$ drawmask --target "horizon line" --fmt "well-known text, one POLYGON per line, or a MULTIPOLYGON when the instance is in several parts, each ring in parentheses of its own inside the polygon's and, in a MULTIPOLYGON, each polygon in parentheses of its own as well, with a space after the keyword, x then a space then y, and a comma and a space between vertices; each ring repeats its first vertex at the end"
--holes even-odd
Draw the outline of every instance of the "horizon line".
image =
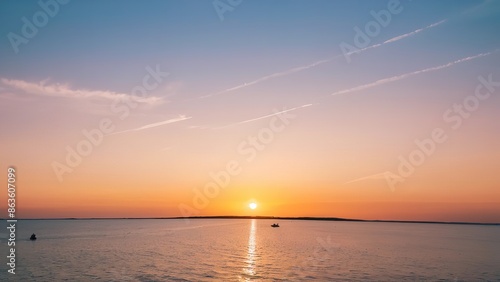
POLYGON ((472 222, 450 221, 438 221, 416 220, 396 220, 374 219, 358 219, 350 218, 328 217, 306 216, 287 217, 281 216, 246 216, 224 215, 216 215, 212 216, 166 217, 84 217, 78 218, 74 217, 60 218, 15 218, 17 219, 2 218, 1 220, 9 221, 18 220, 129 220, 152 219, 226 219, 270 219, 293 220, 308 220, 331 221, 367 222, 394 223, 405 223, 428 224, 451 224, 474 225, 489 225, 491 226, 500 225, 500 222, 472 222))

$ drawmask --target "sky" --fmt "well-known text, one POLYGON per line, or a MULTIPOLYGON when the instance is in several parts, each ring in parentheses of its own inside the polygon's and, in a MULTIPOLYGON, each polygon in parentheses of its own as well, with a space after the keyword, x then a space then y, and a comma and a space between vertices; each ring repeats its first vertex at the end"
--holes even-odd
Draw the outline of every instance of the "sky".
MULTIPOLYGON (((340 217, 365 219, 500 222, 500 96, 500 1, 395 1, 264 0, 168 1, 118 1, 45 0, 39 1, 0 1, 0 127, 1 183, 7 183, 7 168, 15 167, 17 217, 22 218, 114 217, 168 217, 202 215, 251 215, 340 217), (249 206, 253 201, 258 207, 252 211, 249 206)), ((7 192, 0 193, 0 202, 7 203, 7 192)), ((8 216, 4 204, 0 216, 8 216)))

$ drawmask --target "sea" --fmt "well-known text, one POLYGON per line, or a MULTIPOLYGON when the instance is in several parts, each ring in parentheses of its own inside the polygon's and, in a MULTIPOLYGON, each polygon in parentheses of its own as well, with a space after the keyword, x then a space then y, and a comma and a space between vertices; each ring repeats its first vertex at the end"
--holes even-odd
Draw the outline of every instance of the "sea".
POLYGON ((8 273, 10 249, 7 245, 10 234, 5 219, 0 236, 0 250, 1 254, 0 281, 350 281, 500 281, 500 226, 452 224, 402 223, 249 219, 105 219, 99 220, 19 220, 16 227, 15 274, 8 273), (29 240, 31 233, 36 233, 38 239, 34 242, 29 240), (280 228, 271 228, 272 223, 279 223, 280 228))

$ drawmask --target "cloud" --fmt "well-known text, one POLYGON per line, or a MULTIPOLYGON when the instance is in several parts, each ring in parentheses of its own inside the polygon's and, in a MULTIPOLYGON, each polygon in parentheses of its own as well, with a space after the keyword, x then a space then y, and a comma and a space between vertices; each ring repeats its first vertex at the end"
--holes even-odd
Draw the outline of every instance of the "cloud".
POLYGON ((438 66, 416 71, 395 76, 378 80, 374 82, 362 85, 347 89, 336 92, 330 95, 337 95, 350 93, 374 87, 388 83, 400 80, 416 75, 424 73, 429 72, 435 71, 451 67, 456 64, 462 63, 468 61, 490 55, 498 51, 496 50, 491 52, 483 53, 477 55, 471 56, 450 62, 446 64, 438 66))
POLYGON ((270 117, 279 115, 285 113, 297 110, 303 108, 308 107, 314 105, 312 104, 307 104, 301 106, 285 110, 273 113, 274 114, 271 114, 247 120, 235 123, 221 127, 215 128, 216 129, 220 129, 232 126, 237 125, 243 124, 256 121, 258 120, 265 119, 270 117))
POLYGON ((178 116, 180 117, 169 119, 164 121, 153 123, 140 127, 133 129, 126 130, 113 133, 111 134, 117 134, 135 131, 138 131, 152 128, 162 126, 164 125, 182 121, 187 120, 193 118, 183 115, 178 116))
POLYGON ((153 104, 162 102, 162 98, 158 97, 139 97, 127 94, 110 91, 79 89, 73 89, 69 86, 65 84, 54 83, 49 85, 46 80, 41 81, 38 83, 34 83, 20 80, 1 78, 0 81, 4 87, 23 91, 24 92, 35 95, 46 96, 70 98, 80 98, 78 99, 94 98, 114 100, 116 99, 125 100, 130 100, 141 103, 153 104))

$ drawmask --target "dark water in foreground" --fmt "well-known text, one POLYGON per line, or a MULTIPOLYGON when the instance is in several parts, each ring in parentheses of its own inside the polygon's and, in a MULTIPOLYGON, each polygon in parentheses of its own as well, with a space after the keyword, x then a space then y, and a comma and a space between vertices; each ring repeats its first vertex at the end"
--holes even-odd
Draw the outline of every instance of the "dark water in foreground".
POLYGON ((8 274, 6 265, 8 252, 5 223, 0 234, 1 252, 0 281, 303 281, 307 280, 328 281, 475 281, 479 280, 500 281, 500 226, 343 222, 303 221, 279 220, 281 228, 270 228, 271 220, 229 219, 196 219, 187 224, 182 220, 144 220, 49 220, 37 221, 27 220, 18 222, 16 253, 17 262, 15 275, 8 274), (40 238, 34 242, 27 240, 33 231, 40 238))

